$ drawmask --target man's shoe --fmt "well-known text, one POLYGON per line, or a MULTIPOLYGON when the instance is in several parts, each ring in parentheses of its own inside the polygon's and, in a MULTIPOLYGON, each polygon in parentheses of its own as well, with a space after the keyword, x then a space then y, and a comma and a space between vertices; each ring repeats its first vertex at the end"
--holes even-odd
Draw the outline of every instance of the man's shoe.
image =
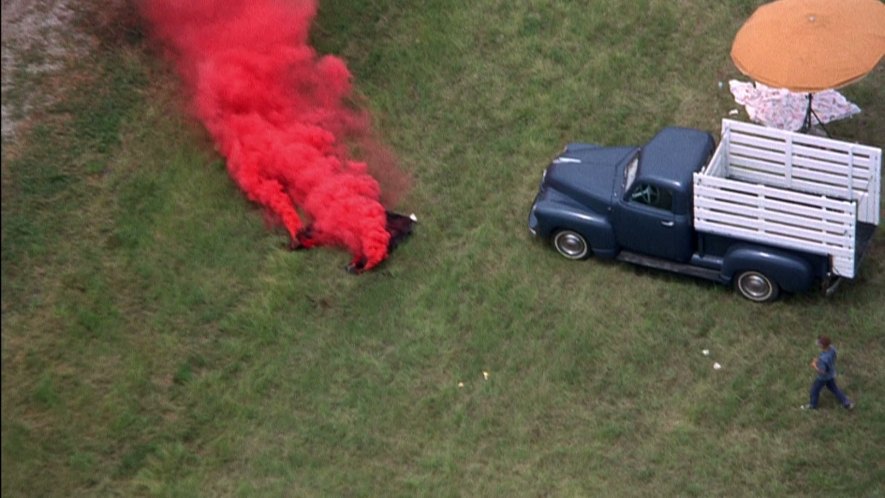
POLYGON ((815 410, 816 408, 809 404, 805 404, 800 407, 803 410, 815 410))
POLYGON ((848 410, 853 410, 855 406, 855 404, 853 401, 849 401, 849 403, 843 406, 848 410))

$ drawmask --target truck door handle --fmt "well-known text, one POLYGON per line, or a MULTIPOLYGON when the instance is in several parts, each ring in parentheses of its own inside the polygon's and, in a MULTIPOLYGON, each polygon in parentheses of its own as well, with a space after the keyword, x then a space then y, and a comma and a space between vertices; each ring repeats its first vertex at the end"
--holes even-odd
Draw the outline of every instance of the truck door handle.
POLYGON ((675 223, 674 221, 670 220, 662 220, 661 223, 662 226, 667 227, 673 227, 675 223))

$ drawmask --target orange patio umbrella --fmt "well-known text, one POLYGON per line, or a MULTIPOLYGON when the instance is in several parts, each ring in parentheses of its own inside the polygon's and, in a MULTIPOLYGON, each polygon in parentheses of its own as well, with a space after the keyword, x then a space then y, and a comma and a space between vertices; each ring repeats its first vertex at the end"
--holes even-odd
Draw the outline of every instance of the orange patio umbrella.
POLYGON ((778 0, 758 8, 738 32, 732 46, 731 57, 741 72, 766 85, 798 92, 811 92, 838 88, 859 80, 874 69, 885 53, 885 4, 880 0, 778 0))

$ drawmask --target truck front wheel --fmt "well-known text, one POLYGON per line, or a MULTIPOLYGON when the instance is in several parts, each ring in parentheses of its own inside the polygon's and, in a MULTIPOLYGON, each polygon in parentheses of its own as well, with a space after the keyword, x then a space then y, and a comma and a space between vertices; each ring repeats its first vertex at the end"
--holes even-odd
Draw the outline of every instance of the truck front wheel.
POLYGON ((590 247, 585 238, 580 234, 571 230, 560 230, 554 235, 553 244, 557 251, 566 258, 572 260, 578 260, 586 258, 590 253, 590 247))
POLYGON ((736 280, 736 287, 742 296, 752 301, 762 303, 776 300, 780 291, 778 284, 774 281, 764 274, 756 271, 746 271, 739 274, 736 280))

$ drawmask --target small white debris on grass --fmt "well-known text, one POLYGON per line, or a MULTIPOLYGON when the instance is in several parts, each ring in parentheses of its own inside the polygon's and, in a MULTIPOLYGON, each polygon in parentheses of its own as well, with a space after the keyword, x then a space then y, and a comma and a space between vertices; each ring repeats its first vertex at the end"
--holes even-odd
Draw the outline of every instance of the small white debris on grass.
POLYGON ((459 382, 458 385, 459 388, 463 388, 464 387, 464 383, 463 382, 459 382))
POLYGON ((713 364, 713 368, 716 370, 718 370, 722 368, 722 366, 717 362, 713 364))
POLYGON ((728 114, 731 116, 733 116, 738 115, 740 111, 737 109, 731 109, 728 114))
POLYGON ((702 353, 704 356, 708 356, 710 352, 708 349, 704 349, 703 351, 702 349, 702 353))
POLYGON ((481 372, 483 373, 484 380, 488 380, 489 377, 489 373, 486 371, 481 372))

